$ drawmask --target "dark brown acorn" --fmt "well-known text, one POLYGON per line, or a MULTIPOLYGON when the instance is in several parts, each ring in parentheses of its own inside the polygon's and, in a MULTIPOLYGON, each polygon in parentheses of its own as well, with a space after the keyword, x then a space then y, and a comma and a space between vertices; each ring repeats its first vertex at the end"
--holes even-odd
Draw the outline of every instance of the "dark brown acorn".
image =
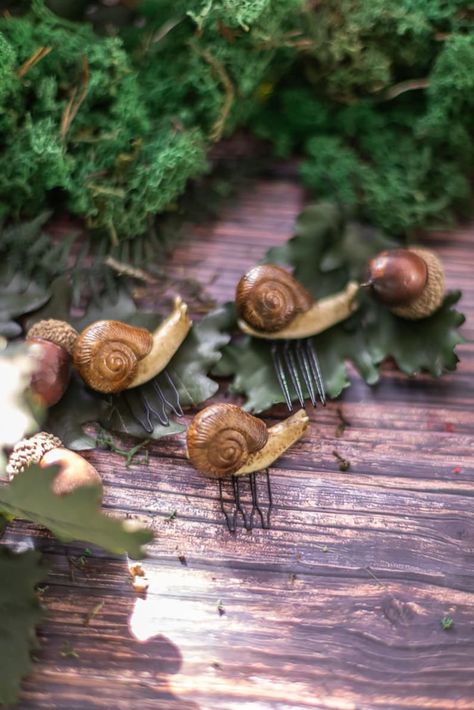
POLYGON ((430 251, 424 249, 413 248, 409 249, 395 249, 382 252, 372 259, 368 265, 368 279, 366 285, 370 287, 378 300, 389 307, 392 312, 401 317, 412 320, 418 320, 429 316, 439 308, 444 298, 445 284, 443 268, 437 256, 430 251))
POLYGON ((65 322, 53 320, 44 320, 34 324, 27 334, 26 342, 29 346, 29 351, 36 364, 31 383, 31 389, 38 400, 44 407, 49 407, 55 404, 60 400, 68 386, 70 378, 72 360, 71 353, 77 334, 74 328, 65 322))

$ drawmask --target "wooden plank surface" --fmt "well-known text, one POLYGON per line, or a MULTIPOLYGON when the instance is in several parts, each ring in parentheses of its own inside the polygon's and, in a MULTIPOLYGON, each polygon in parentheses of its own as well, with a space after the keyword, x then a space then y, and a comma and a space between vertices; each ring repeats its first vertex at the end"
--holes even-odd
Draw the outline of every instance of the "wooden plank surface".
MULTIPOLYGON (((474 291, 472 251, 474 228, 431 236, 430 241, 446 264, 448 287, 464 289, 463 308, 469 317, 463 333, 470 341, 458 349, 463 360, 457 372, 435 382, 426 376, 411 380, 385 366, 382 382, 371 390, 353 372, 353 385, 338 402, 310 411, 311 431, 272 470, 274 506, 272 530, 230 535, 222 522, 215 485, 193 471, 183 456, 183 436, 153 444, 149 463, 125 468, 119 455, 101 452, 88 454, 105 479, 107 508, 143 517, 157 534, 144 565, 152 584, 145 598, 132 592, 125 562, 97 552, 77 566, 81 545, 65 548, 26 524, 15 532, 16 541, 32 539, 44 551, 52 573, 43 599, 50 612, 40 632, 41 646, 33 675, 25 682, 19 709, 91 710, 97 708, 176 710, 296 710, 307 708, 358 710, 377 708, 474 709, 474 596, 473 335, 474 291), (334 450, 352 462, 349 471, 339 471, 334 450), (350 424, 338 438, 339 407, 350 424), (439 621, 448 613, 454 620, 453 628, 444 632, 439 621), (88 625, 86 615, 103 603, 88 625), (176 519, 166 519, 176 509, 176 519)), ((189 228, 187 237, 174 252, 170 265, 173 274, 205 282, 208 294, 219 301, 231 299, 236 281, 269 247, 287 240, 304 199, 300 186, 282 177, 253 183, 228 206, 218 223, 189 228)), ((266 420, 284 417, 284 409, 276 406, 266 420)))

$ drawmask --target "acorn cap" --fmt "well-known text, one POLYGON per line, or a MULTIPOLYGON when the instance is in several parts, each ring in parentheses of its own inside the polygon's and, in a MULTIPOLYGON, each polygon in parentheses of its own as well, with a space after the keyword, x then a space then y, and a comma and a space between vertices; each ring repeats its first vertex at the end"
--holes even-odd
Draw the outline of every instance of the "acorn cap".
POLYGON ((7 464, 6 471, 10 479, 32 464, 39 463, 46 452, 62 446, 61 440, 57 437, 47 432, 40 432, 32 437, 20 440, 14 447, 7 464))
POLYGON ((52 319, 42 320, 34 324, 29 330, 27 334, 27 339, 38 338, 52 342, 65 349, 68 353, 72 355, 73 348, 76 340, 79 334, 70 324, 64 321, 52 319))
POLYGON ((445 281, 444 270, 441 262, 437 256, 432 252, 428 250, 420 248, 410 248, 410 251, 421 257, 425 262, 427 269, 427 277, 425 286, 420 296, 409 304, 390 308, 391 311, 397 316, 411 320, 417 320, 428 317, 436 311, 441 305, 443 301, 445 292, 445 281))

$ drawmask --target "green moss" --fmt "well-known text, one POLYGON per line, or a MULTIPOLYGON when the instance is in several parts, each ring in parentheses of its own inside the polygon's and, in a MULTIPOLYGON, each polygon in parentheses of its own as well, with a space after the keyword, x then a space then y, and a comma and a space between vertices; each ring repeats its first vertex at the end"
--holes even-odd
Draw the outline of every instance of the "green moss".
MULTIPOLYGON (((0 77, 0 126, 5 138, 0 156, 0 187, 4 201, 4 213, 17 217, 29 217, 50 202, 84 218, 87 224, 110 235, 113 240, 145 233, 149 216, 167 209, 185 188, 188 179, 206 171, 206 152, 210 142, 229 132, 251 112, 254 102, 253 96, 275 52, 272 42, 284 26, 284 19, 302 0, 259 0, 255 2, 184 2, 142 3, 146 29, 124 27, 121 37, 100 37, 89 24, 73 23, 50 12, 40 0, 33 1, 31 12, 20 17, 0 19, 0 57, 4 57, 0 77), (19 78, 14 70, 32 58, 41 46, 51 50, 19 78)), ((67 2, 64 14, 71 16, 67 2)))
POLYGON ((303 152, 301 171, 303 181, 319 195, 330 196, 358 211, 360 215, 394 234, 403 235, 417 228, 449 223, 457 216, 468 212, 472 203, 472 189, 469 179, 474 153, 474 129, 471 117, 474 106, 474 42, 469 15, 459 1, 404 0, 396 4, 388 4, 383 0, 331 0, 305 16, 305 30, 309 46, 296 59, 290 72, 274 87, 271 95, 254 120, 255 133, 273 142, 277 155, 288 155, 293 151, 303 152))
POLYGON ((49 205, 64 208, 85 219, 86 224, 118 239, 145 233, 150 216, 171 207, 190 179, 207 170, 206 156, 211 144, 244 125, 273 143, 277 156, 302 154, 301 173, 303 181, 318 194, 333 197, 394 234, 403 234, 417 228, 449 221, 470 207, 469 173, 474 155, 472 122, 474 42, 470 16, 460 0, 402 0, 397 4, 379 0, 328 0, 312 9, 302 0, 142 0, 134 10, 121 4, 109 7, 97 2, 94 14, 86 14, 88 3, 69 0, 47 0, 54 13, 40 0, 33 0, 29 14, 0 19, 0 180, 4 216, 29 217, 49 205), (16 71, 43 46, 52 50, 19 77, 16 71))

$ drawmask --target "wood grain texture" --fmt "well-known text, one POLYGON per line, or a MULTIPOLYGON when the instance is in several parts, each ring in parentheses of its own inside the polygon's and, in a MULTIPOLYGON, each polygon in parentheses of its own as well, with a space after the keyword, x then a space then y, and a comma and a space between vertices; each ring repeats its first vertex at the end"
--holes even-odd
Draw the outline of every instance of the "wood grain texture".
MULTIPOLYGON (((118 455, 102 452, 88 454, 106 480, 106 508, 144 518, 157 533, 144 566, 152 584, 145 598, 132 592, 125 562, 95 551, 84 566, 76 565, 82 546, 65 548, 26 524, 12 534, 19 541, 31 537, 44 552, 51 567, 50 582, 44 597, 49 616, 41 629, 41 648, 33 675, 25 682, 19 709, 95 710, 101 708, 171 710, 297 710, 309 708, 347 710, 436 708, 474 709, 474 439, 473 256, 474 228, 447 233, 431 235, 429 242, 446 264, 448 288, 464 288, 463 309, 469 316, 463 332, 469 342, 459 348, 462 360, 457 372, 436 381, 424 376, 411 380, 386 365, 381 383, 371 390, 353 373, 353 386, 325 409, 310 410, 311 432, 279 461, 272 474, 275 507, 270 530, 230 535, 222 521, 215 484, 193 471, 183 455, 183 436, 152 445, 149 465, 138 463, 127 469, 118 455), (337 438, 340 407, 351 425, 337 438), (351 461, 350 470, 341 473, 334 451, 351 461), (452 629, 444 632, 439 621, 448 613, 455 621, 452 629), (77 651, 78 659, 63 655, 66 641, 77 651), (86 626, 87 617, 100 601, 104 604, 86 626), (176 509, 176 519, 166 519, 176 509)), ((230 299, 240 275, 260 258, 266 249, 287 239, 304 200, 301 188, 290 179, 282 177, 254 183, 227 207, 219 223, 190 228, 188 236, 176 249, 170 263, 173 275, 195 278, 207 284, 207 293, 219 301, 230 299)), ((266 418, 269 423, 284 416, 283 407, 275 407, 266 418)))

